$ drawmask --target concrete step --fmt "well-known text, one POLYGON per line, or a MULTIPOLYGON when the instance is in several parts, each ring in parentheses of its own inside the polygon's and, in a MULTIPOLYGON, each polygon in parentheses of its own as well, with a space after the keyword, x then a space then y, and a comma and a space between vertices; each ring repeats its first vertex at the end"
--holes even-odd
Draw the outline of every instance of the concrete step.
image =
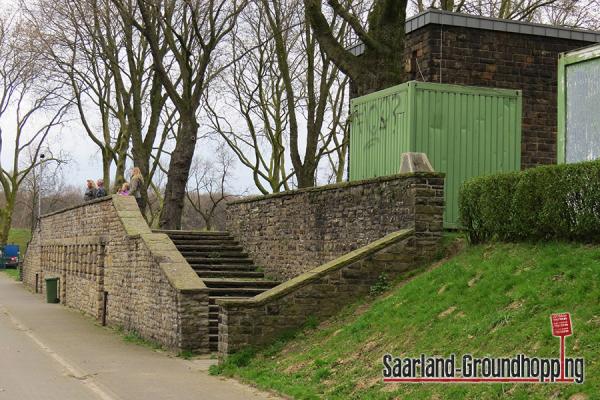
POLYGON ((256 266, 249 264, 244 264, 240 263, 234 264, 196 264, 190 263, 193 269, 197 272, 228 271, 251 272, 256 272, 256 266))
POLYGON ((271 288, 281 284, 281 282, 266 280, 237 279, 224 279, 206 278, 208 279, 203 279, 204 283, 210 288, 242 288, 246 287, 265 288, 271 288))
POLYGON ((223 257, 219 258, 201 257, 186 257, 186 259, 190 265, 203 265, 226 264, 232 265, 235 264, 241 264, 252 265, 253 261, 248 258, 241 258, 223 257))
POLYGON ((190 251, 209 252, 232 251, 243 251, 243 248, 241 246, 234 244, 207 244, 209 245, 203 244, 197 244, 181 244, 176 246, 179 251, 190 251))
POLYGON ((200 246, 238 246, 239 244, 235 240, 225 241, 221 240, 201 239, 196 240, 192 239, 188 240, 175 240, 171 239, 176 247, 193 245, 200 246))
POLYGON ((197 270, 196 272, 200 278, 206 278, 233 278, 231 279, 240 278, 240 279, 247 278, 263 278, 264 274, 261 272, 249 270, 202 270, 204 271, 197 270))
POLYGON ((208 287, 209 297, 253 297, 269 289, 262 287, 228 287, 212 288, 208 287))
POLYGON ((166 234, 170 236, 182 236, 186 235, 199 236, 230 236, 229 232, 223 231, 210 231, 188 230, 166 230, 156 229, 152 231, 155 233, 162 233, 166 234))
POLYGON ((230 237, 229 238, 225 237, 188 237, 169 237, 176 246, 188 244, 194 244, 217 245, 226 245, 237 244, 234 238, 230 237))
POLYGON ((237 258, 235 259, 244 258, 248 258, 248 254, 244 252, 240 251, 217 251, 213 250, 209 251, 195 251, 197 250, 189 251, 180 251, 180 252, 186 259, 190 258, 191 259, 202 257, 214 259, 231 258, 237 258))

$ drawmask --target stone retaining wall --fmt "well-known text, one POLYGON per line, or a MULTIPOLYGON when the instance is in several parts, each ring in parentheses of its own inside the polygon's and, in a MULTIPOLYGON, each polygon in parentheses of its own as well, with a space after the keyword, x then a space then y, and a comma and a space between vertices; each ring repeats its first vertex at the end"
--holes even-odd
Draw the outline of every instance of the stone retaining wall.
POLYGON ((289 279, 376 240, 390 233, 406 228, 414 228, 420 256, 427 259, 435 253, 442 234, 443 196, 444 175, 437 173, 412 173, 332 185, 258 197, 245 198, 228 204, 227 213, 227 229, 239 242, 268 276, 281 280, 289 279))
POLYGON ((205 285, 197 276, 166 235, 152 233, 142 216, 133 197, 112 196, 43 216, 41 222, 41 228, 35 231, 23 264, 23 281, 28 288, 35 289, 37 275, 38 291, 44 292, 44 278, 51 277, 60 277, 60 299, 62 304, 80 310, 96 319, 102 319, 104 292, 108 295, 106 320, 109 325, 121 327, 128 331, 135 331, 144 338, 159 343, 172 350, 191 350, 204 352, 208 351, 208 293, 205 285))
POLYGON ((366 295, 383 273, 391 280, 418 264, 418 242, 414 228, 393 233, 368 245, 305 273, 289 281, 250 299, 244 300, 219 300, 220 309, 219 338, 219 357, 221 361, 228 355, 247 346, 257 346, 268 344, 286 331, 302 327, 309 317, 315 317, 320 320, 333 315, 362 296, 366 295))

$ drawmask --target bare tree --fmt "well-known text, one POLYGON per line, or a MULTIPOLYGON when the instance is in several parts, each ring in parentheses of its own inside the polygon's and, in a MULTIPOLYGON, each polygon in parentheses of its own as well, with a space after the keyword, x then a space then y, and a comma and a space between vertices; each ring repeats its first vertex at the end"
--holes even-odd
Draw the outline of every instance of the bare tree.
POLYGON ((117 97, 114 72, 111 68, 107 56, 103 54, 96 37, 112 33, 111 29, 105 29, 94 23, 94 10, 89 1, 77 2, 65 1, 36 0, 22 4, 27 18, 36 29, 37 46, 42 50, 39 56, 43 58, 52 71, 52 78, 65 86, 65 94, 74 104, 84 130, 88 136, 99 149, 102 160, 103 178, 107 187, 111 186, 112 179, 110 173, 112 163, 116 165, 114 184, 117 188, 123 182, 127 152, 129 144, 129 131, 121 129, 117 115, 117 97))
POLYGON ((334 0, 327 0, 328 11, 323 11, 322 0, 304 0, 308 19, 316 37, 324 51, 337 66, 340 70, 350 77, 355 85, 358 95, 362 95, 398 84, 404 81, 404 72, 402 62, 403 53, 405 45, 405 27, 407 0, 374 0, 370 2, 334 0), (349 36, 355 37, 364 43, 365 49, 361 56, 354 55, 347 47, 349 36), (333 17, 341 18, 350 28, 351 32, 341 37, 336 36, 333 17))
MULTIPOLYGON (((149 46, 145 36, 132 26, 132 19, 141 18, 133 0, 121 2, 119 8, 110 0, 85 0, 74 2, 67 0, 37 0, 36 7, 30 6, 30 14, 37 25, 48 57, 57 66, 57 80, 67 80, 73 92, 82 124, 89 136, 99 147, 102 153, 104 177, 106 183, 113 161, 116 166, 115 191, 125 179, 126 158, 132 158, 134 165, 139 167, 146 182, 151 182, 168 137, 177 121, 176 110, 168 104, 168 98, 154 68, 149 46), (93 108, 98 116, 101 135, 98 135, 87 113, 93 108)), ((142 190, 143 210, 148 199, 146 190, 142 190)), ((166 43, 158 49, 161 54, 166 53, 166 43)))
POLYGON ((596 0, 467 0, 411 0, 411 9, 417 12, 421 12, 428 8, 437 8, 448 11, 459 12, 489 17, 533 22, 548 23, 559 26, 582 27, 594 29, 599 26, 598 15, 594 13, 599 9, 600 3, 596 0))
POLYGON ((600 29, 600 0, 560 0, 543 8, 542 8, 538 14, 539 21, 554 24, 552 25, 596 30, 600 29))
MULTIPOLYGON (((318 165, 323 157, 328 156, 332 162, 343 146, 341 123, 346 117, 347 99, 345 89, 347 81, 318 44, 307 23, 301 0, 281 0, 273 1, 259 0, 250 3, 242 14, 237 28, 232 35, 232 57, 234 61, 229 74, 223 77, 223 87, 232 99, 223 96, 223 90, 210 90, 220 95, 207 105, 213 129, 220 134, 242 163, 252 171, 255 185, 263 194, 290 189, 294 177, 299 187, 309 187, 315 184, 318 165), (235 125, 236 120, 242 120, 242 124, 235 125), (236 113, 240 118, 233 118, 236 113)), ((347 25, 341 21, 335 26, 338 38, 343 36, 347 25)))
MULTIPOLYGON (((40 210, 42 214, 56 210, 67 204, 63 195, 67 187, 64 180, 64 167, 68 161, 63 154, 55 158, 50 149, 46 147, 39 151, 46 157, 59 159, 62 162, 49 163, 41 165, 37 168, 32 169, 23 181, 18 191, 16 202, 18 206, 13 215, 13 225, 25 226, 31 230, 35 229, 40 210), (16 213, 28 221, 19 223, 15 219, 16 213), (40 194, 42 198, 42 202, 40 204, 40 194)), ((36 164, 34 149, 30 147, 26 152, 25 164, 36 164)), ((81 202, 81 193, 77 190, 77 202, 81 202)))
POLYGON ((57 157, 47 157, 40 161, 39 155, 50 133, 61 125, 69 104, 63 102, 60 93, 61 87, 45 86, 44 65, 39 62, 38 55, 28 39, 31 31, 17 19, 2 19, 0 23, 0 154, 6 139, 11 140, 12 150, 12 163, 8 166, 0 164, 0 182, 5 200, 5 206, 0 213, 0 244, 5 245, 11 225, 17 196, 21 186, 30 173, 42 163, 61 162, 57 157), (23 155, 30 155, 26 159, 23 155))
POLYGON ((222 147, 217 150, 215 159, 205 159, 195 158, 191 170, 191 177, 186 194, 189 203, 196 213, 200 215, 205 224, 206 230, 213 230, 214 226, 213 222, 216 213, 223 204, 233 197, 229 184, 234 163, 234 157, 222 147))
POLYGON ((131 15, 129 20, 147 39, 153 62, 153 66, 163 87, 177 110, 179 119, 175 145, 171 154, 162 212, 159 223, 162 228, 175 229, 181 227, 181 218, 185 195, 186 186, 198 136, 199 123, 196 115, 200 107, 203 95, 209 82, 222 71, 217 61, 219 55, 218 51, 224 37, 228 35, 235 26, 238 14, 246 4, 245 0, 194 1, 172 0, 137 0, 136 9, 139 14, 133 14, 126 0, 112 0, 119 8, 122 13, 131 15))

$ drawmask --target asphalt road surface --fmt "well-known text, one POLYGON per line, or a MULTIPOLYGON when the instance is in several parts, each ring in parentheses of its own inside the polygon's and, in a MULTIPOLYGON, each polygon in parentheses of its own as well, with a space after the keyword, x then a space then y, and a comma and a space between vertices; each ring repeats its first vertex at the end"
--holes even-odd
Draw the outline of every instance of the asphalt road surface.
POLYGON ((234 400, 273 399, 277 397, 259 391, 234 381, 211 376, 207 372, 208 366, 216 361, 208 359, 185 360, 138 345, 124 342, 122 336, 113 330, 99 326, 94 320, 61 305, 45 304, 41 295, 32 294, 21 285, 0 272, 0 400, 112 400, 213 399, 234 400))

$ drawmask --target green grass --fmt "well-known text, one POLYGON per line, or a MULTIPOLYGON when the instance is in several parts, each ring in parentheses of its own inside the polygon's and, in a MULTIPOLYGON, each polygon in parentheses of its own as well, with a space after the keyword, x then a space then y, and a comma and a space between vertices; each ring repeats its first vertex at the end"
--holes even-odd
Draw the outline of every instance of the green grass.
POLYGON ((128 331, 122 328, 123 327, 119 327, 115 330, 120 334, 121 334, 125 342, 145 347, 149 348, 153 350, 163 350, 162 345, 157 342, 143 338, 137 331, 128 331))
POLYGON ((473 246, 436 268, 418 275, 414 279, 387 292, 374 301, 367 299, 349 307, 336 317, 258 351, 249 349, 234 355, 222 366, 212 369, 213 373, 236 377, 265 389, 275 390, 294 398, 305 399, 518 399, 569 399, 573 394, 584 393, 590 399, 598 398, 600 389, 600 246, 559 243, 539 244, 496 244, 473 246), (550 313, 571 312, 575 335, 567 339, 567 356, 586 357, 586 382, 582 385, 498 384, 465 385, 421 384, 383 384, 381 358, 386 351, 398 356, 442 355, 471 353, 475 356, 512 356, 518 353, 542 357, 557 357, 559 340, 550 334, 550 313))
POLYGON ((18 269, 14 268, 16 269, 0 269, 0 273, 1 272, 5 274, 15 280, 18 280, 19 276, 19 272, 18 269))
POLYGON ((180 351, 177 355, 177 357, 187 360, 189 360, 193 359, 196 355, 194 352, 187 350, 182 350, 184 351, 180 351))
POLYGON ((27 245, 31 238, 31 231, 28 229, 22 229, 12 228, 9 233, 8 239, 7 243, 11 244, 15 244, 19 245, 21 253, 21 257, 24 256, 27 245))

